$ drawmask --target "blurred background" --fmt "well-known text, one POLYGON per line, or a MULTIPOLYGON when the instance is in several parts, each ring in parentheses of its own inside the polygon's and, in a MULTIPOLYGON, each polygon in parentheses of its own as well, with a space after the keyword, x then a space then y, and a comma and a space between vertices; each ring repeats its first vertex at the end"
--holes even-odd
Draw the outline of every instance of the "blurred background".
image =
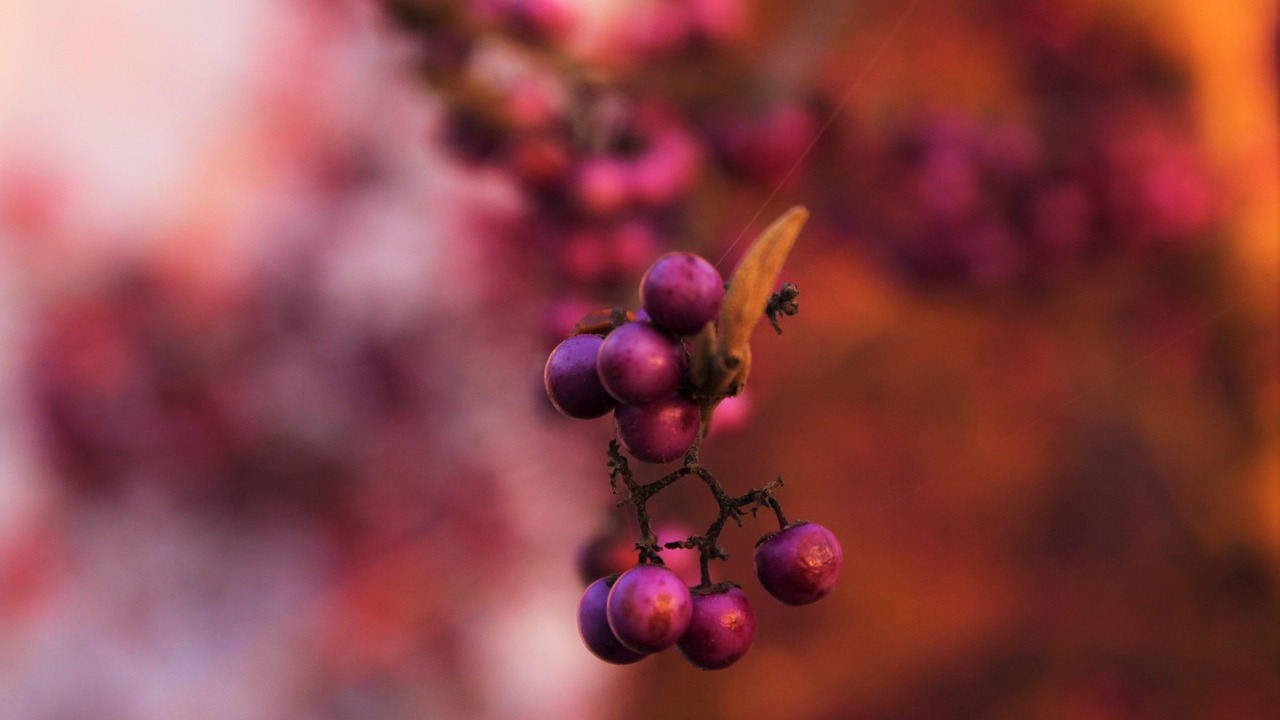
MULTIPOLYGON (((367 718, 1147 719, 1269 720, 1280 716, 1280 185, 1277 167, 1278 6, 1267 0, 806 0, 292 0, 0 2, 0 718, 19 720, 367 718), (630 543, 604 468, 610 420, 568 421, 549 408, 539 378, 547 353, 585 311, 635 304, 639 276, 663 251, 698 251, 728 275, 751 237, 794 203, 814 213, 782 275, 799 286, 801 313, 755 335, 753 379, 742 401, 720 413, 702 459, 734 493, 786 476, 779 497, 790 516, 822 522, 842 539, 846 565, 837 591, 813 607, 782 607, 754 582, 750 552, 767 519, 725 530, 731 557, 714 575, 743 584, 760 618, 755 648, 727 671, 698 672, 672 651, 628 667, 605 666, 582 647, 575 625, 582 549, 600 538, 630 543)), ((676 487, 651 506, 663 521, 698 533, 714 516, 704 490, 676 487)))

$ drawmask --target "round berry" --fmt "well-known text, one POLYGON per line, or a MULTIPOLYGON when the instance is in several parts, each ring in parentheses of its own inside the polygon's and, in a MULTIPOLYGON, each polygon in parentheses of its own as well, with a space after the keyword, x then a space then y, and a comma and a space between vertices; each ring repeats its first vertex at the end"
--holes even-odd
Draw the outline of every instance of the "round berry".
POLYGON ((597 373, 597 359, 603 338, 595 335, 584 334, 571 337, 563 341, 551 352, 544 370, 544 387, 553 406, 563 414, 572 418, 587 419, 603 416, 617 404, 604 388, 597 373))
POLYGON ((644 658, 647 654, 629 649, 620 643, 609 626, 607 616, 607 600, 612 586, 618 577, 614 575, 600 578, 591 584, 585 591, 579 603, 577 619, 580 634, 586 647, 597 657, 607 662, 620 665, 634 663, 644 658))
POLYGON ((756 632, 756 618, 746 595, 740 588, 732 587, 726 591, 692 595, 693 611, 688 629, 676 645, 688 661, 697 667, 708 670, 721 669, 729 666, 745 655, 752 645, 756 632))
POLYGON ((653 565, 642 565, 631 569, 621 575, 614 584, 608 595, 607 610, 608 623, 617 639, 626 647, 637 652, 654 653, 674 645, 686 632, 691 618, 693 604, 689 590, 680 578, 664 567, 653 565))
POLYGON ((778 600, 789 605, 804 605, 812 603, 827 595, 837 582, 843 560, 842 549, 833 534, 821 525, 801 521, 790 525, 779 532, 766 534, 757 545, 755 553, 756 572, 761 585, 778 600))
POLYGON ((598 375, 605 389, 620 402, 636 405, 643 405, 670 395, 676 391, 685 369, 684 351, 680 344, 674 339, 647 323, 631 322, 620 326, 606 337, 600 349, 597 364, 598 375))
POLYGON ((676 252, 664 255, 651 266, 641 281, 641 302, 655 324, 677 335, 695 334, 719 315, 725 292, 722 278, 714 266, 704 258, 691 253, 676 252))
POLYGON ((698 404, 693 400, 680 395, 673 395, 646 405, 619 404, 615 412, 615 430, 618 438, 629 453, 641 461, 653 463, 664 463, 680 458, 692 445, 697 436, 700 426, 700 414, 698 404))

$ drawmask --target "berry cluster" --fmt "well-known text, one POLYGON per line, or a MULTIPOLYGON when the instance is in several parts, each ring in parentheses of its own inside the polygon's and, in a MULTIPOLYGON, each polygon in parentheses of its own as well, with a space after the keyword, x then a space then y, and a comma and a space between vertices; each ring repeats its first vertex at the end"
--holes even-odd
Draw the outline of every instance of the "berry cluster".
POLYGON ((1062 0, 1001 0, 993 29, 1005 36, 1021 60, 1012 77, 1022 88, 1026 111, 989 117, 961 107, 915 108, 886 126, 851 133, 837 154, 842 160, 813 189, 827 196, 820 213, 840 225, 844 235, 870 250, 885 266, 910 283, 973 290, 1044 287, 1073 280, 1101 264, 1123 258, 1196 257, 1199 249, 1209 246, 1219 225, 1224 204, 1195 134, 1189 78, 1177 62, 1131 26, 1062 0))
POLYGON ((711 583, 709 560, 729 557, 717 540, 726 522, 768 506, 776 515, 781 529, 761 537, 755 554, 756 576, 769 594, 788 605, 803 605, 818 601, 833 589, 842 564, 842 551, 832 532, 812 522, 789 522, 773 493, 782 479, 734 498, 698 460, 699 446, 719 402, 738 393, 745 382, 750 354, 744 340, 761 317, 766 316, 780 333, 779 316, 796 314, 798 289, 789 282, 763 302, 760 288, 770 288, 805 215, 794 210, 768 230, 748 253, 727 290, 715 266, 699 256, 681 252, 665 254, 651 266, 640 284, 641 309, 634 315, 621 308, 585 315, 573 335, 554 348, 544 369, 544 385, 552 404, 566 416, 587 419, 614 412, 616 438, 608 448, 612 488, 635 508, 641 538, 634 546, 639 563, 628 569, 618 555, 623 549, 609 538, 592 539, 579 562, 588 585, 578 608, 578 625, 585 644, 594 655, 613 664, 628 664, 675 645, 694 666, 708 670, 728 667, 748 652, 756 632, 755 616, 746 594, 733 582, 711 583), (668 540, 673 531, 655 532, 646 507, 649 498, 690 474, 706 483, 721 508, 704 534, 668 540), (634 479, 624 449, 636 460, 660 464, 684 457, 682 467, 645 485, 634 479), (669 568, 661 555, 664 549, 678 553, 699 550, 700 582, 691 588, 678 569, 669 568))
POLYGON ((680 389, 688 364, 680 337, 696 333, 718 316, 725 295, 720 273, 705 259, 689 253, 676 252, 657 259, 640 283, 643 307, 637 319, 599 328, 592 326, 560 343, 551 353, 544 371, 545 388, 553 406, 569 417, 589 419, 614 411, 616 434, 631 455, 646 462, 661 463, 675 460, 689 451, 700 431, 699 401, 680 389))

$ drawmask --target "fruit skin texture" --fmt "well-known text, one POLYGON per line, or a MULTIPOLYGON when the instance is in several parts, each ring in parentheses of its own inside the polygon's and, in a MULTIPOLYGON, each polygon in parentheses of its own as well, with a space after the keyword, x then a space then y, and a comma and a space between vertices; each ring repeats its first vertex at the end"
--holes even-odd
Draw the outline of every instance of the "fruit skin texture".
POLYGON ((598 377, 608 393, 620 402, 635 405, 643 405, 675 393, 685 370, 684 351, 677 341, 648 323, 631 322, 618 327, 606 337, 600 349, 597 364, 598 377))
POLYGON ((752 645, 756 632, 756 618, 745 593, 739 588, 733 587, 724 592, 693 595, 693 612, 689 626, 677 645, 684 657, 694 666, 707 670, 722 669, 731 665, 745 655, 752 645))
POLYGON ((834 535, 821 525, 799 521, 778 532, 768 534, 758 543, 755 553, 756 572, 761 585, 775 598, 788 605, 804 605, 812 603, 827 595, 836 584, 843 562, 842 550, 834 535))
POLYGON ((641 302, 655 324, 677 335, 694 335, 719 315, 725 292, 722 277, 712 264, 700 256, 685 252, 674 252, 662 256, 649 268, 641 282, 641 302))
POLYGON ((608 625, 622 645, 637 652, 650 653, 658 652, 675 644, 686 632, 692 615, 693 603, 689 590, 678 576, 664 567, 653 565, 641 565, 631 569, 621 575, 610 590, 607 602, 608 625))
POLYGON ((600 578, 587 587, 579 603, 577 619, 581 637, 588 650, 597 657, 607 662, 620 665, 633 663, 645 658, 647 654, 627 649, 615 636, 609 626, 607 616, 607 600, 611 587, 618 577, 614 575, 600 578))
POLYGON ((565 416, 581 419, 589 419, 602 416, 614 408, 616 402, 600 382, 597 370, 597 359, 603 339, 595 335, 584 334, 571 337, 561 342, 551 353, 544 369, 544 384, 548 397, 555 408, 565 416))
POLYGON ((661 400, 642 406, 619 404, 615 412, 615 431, 622 444, 631 455, 644 462, 657 463, 669 462, 681 457, 692 445, 700 429, 700 411, 695 400, 678 395, 672 395, 661 400))

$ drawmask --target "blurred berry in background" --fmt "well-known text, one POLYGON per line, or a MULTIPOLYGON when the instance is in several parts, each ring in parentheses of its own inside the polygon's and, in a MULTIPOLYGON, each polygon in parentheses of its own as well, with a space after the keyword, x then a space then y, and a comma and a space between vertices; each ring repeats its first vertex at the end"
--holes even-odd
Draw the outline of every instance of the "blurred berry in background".
MULTIPOLYGON (((156 718, 824 718, 1269 719, 1280 715, 1280 219, 1277 138, 1280 25, 1272 4, 1126 0, 779 2, 772 0, 242 0, 189 7, 142 0, 0 4, 0 718, 156 718), (801 313, 755 338, 750 391, 719 412, 701 458, 735 494, 785 474, 788 514, 829 527, 844 552, 840 583, 819 603, 795 613, 753 584, 758 523, 725 529, 725 576, 749 585, 752 649, 715 674, 693 669, 674 651, 631 665, 601 664, 579 638, 578 603, 587 584, 635 565, 635 520, 616 507, 604 461, 612 420, 568 421, 551 408, 537 381, 549 354, 588 312, 616 306, 635 312, 644 269, 671 250, 701 254, 725 278, 765 222, 796 203, 813 214, 782 276, 800 287, 801 313)), ((663 543, 700 532, 709 513, 704 495, 674 490, 652 504, 663 543)), ((692 550, 662 553, 686 585, 699 575, 692 550)), ((688 642, 684 654, 714 666, 727 657, 688 642)), ((725 594, 714 613, 740 608, 725 594)))

